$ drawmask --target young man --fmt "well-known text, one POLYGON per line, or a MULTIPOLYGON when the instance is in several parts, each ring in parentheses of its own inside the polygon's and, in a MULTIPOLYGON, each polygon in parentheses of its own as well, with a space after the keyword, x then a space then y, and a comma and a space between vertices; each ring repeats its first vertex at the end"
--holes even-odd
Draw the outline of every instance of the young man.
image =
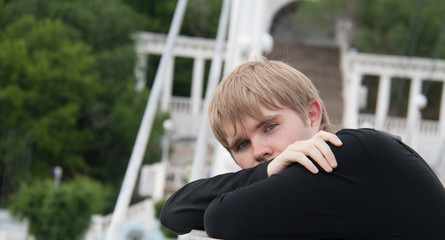
POLYGON ((369 129, 343 130, 336 133, 341 142, 333 135, 324 131, 331 131, 329 122, 321 100, 311 81, 298 71, 283 63, 275 61, 257 61, 246 63, 235 69, 216 89, 209 111, 209 119, 215 136, 230 153, 243 170, 189 183, 169 198, 161 213, 161 224, 180 234, 186 233, 193 229, 205 229, 209 236, 226 239, 445 239, 445 191, 443 186, 421 157, 398 139, 388 134, 369 129), (318 173, 317 164, 324 171, 318 173))

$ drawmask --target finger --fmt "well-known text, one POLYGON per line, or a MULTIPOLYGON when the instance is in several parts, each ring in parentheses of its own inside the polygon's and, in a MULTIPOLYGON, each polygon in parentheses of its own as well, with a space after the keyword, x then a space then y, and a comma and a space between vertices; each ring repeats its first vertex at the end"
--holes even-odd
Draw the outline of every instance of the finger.
POLYGON ((332 143, 335 146, 340 147, 342 144, 341 140, 334 134, 328 132, 322 131, 321 131, 314 135, 314 136, 311 140, 317 141, 318 138, 318 145, 317 145, 320 149, 320 150, 333 168, 337 167, 337 162, 333 153, 329 146, 324 142, 319 140, 321 139, 325 140, 324 141, 332 143))
POLYGON ((287 156, 287 159, 293 162, 298 163, 300 164, 313 173, 316 174, 320 171, 318 169, 315 165, 304 153, 300 152, 298 152, 291 154, 291 152, 288 152, 290 156, 287 156))
POLYGON ((296 159, 298 163, 302 165, 308 170, 315 174, 317 174, 319 171, 317 167, 305 154, 301 153, 300 153, 298 154, 297 155, 297 159, 296 159))
POLYGON ((340 145, 341 147, 343 143, 342 142, 338 137, 338 136, 333 134, 329 136, 329 139, 325 139, 325 141, 332 143, 333 145, 339 147, 340 145))
POLYGON ((333 154, 332 150, 326 142, 320 139, 319 141, 316 141, 315 145, 320 153, 323 155, 327 162, 332 168, 336 168, 338 164, 335 157, 334 152, 333 154))
MULTIPOLYGON (((326 157, 320 149, 322 149, 325 151, 327 150, 322 147, 318 146, 316 142, 314 145, 314 146, 306 150, 308 150, 309 151, 307 155, 310 156, 313 161, 314 161, 327 172, 332 172, 333 169, 331 165, 332 159, 326 157)), ((322 144, 327 145, 323 140, 321 140, 322 144)))
POLYGON ((338 147, 339 146, 343 145, 342 144, 341 140, 338 137, 338 136, 332 133, 327 132, 323 131, 319 131, 316 135, 313 136, 316 138, 320 138, 327 142, 329 142, 338 147))
POLYGON ((309 157, 327 172, 332 172, 332 167, 330 162, 328 162, 328 158, 326 158, 320 150, 321 148, 325 151, 330 151, 330 149, 328 145, 323 140, 318 138, 319 139, 313 139, 309 141, 303 142, 298 143, 300 144, 294 144, 290 146, 291 152, 294 152, 295 156, 296 156, 300 157, 295 159, 301 160, 299 159, 305 157, 303 158, 307 159, 306 155, 307 156, 309 157), (322 146, 316 146, 318 145, 325 145, 327 146, 323 148, 322 146), (327 147, 329 150, 326 150, 327 147))

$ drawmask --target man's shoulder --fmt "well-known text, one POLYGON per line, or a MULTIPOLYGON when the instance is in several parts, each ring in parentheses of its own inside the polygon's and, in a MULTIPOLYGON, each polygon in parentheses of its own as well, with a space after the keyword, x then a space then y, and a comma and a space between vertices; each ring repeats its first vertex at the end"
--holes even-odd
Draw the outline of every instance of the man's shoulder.
POLYGON ((385 149, 387 150, 395 146, 401 145, 402 141, 400 137, 396 135, 387 132, 369 128, 362 128, 360 129, 343 129, 337 132, 336 134, 343 142, 347 142, 349 144, 349 148, 363 147, 366 151, 371 152, 379 152, 385 149))
POLYGON ((380 139, 385 138, 393 140, 395 139, 399 141, 401 141, 401 137, 388 132, 383 131, 374 129, 372 128, 361 128, 357 129, 343 129, 337 132, 336 135, 341 136, 345 136, 349 135, 354 136, 360 139, 372 140, 373 139, 380 139))

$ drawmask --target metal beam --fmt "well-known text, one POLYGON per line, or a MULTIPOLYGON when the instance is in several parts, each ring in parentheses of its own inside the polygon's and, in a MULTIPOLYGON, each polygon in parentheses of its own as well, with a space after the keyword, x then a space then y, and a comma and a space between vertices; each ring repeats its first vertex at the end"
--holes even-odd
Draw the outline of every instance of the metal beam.
POLYGON ((119 229, 126 215, 137 178, 149 138, 156 113, 158 103, 164 83, 163 83, 162 78, 165 74, 165 69, 171 56, 175 41, 180 29, 187 4, 187 0, 179 0, 177 4, 171 26, 168 34, 166 50, 162 56, 159 67, 156 74, 154 82, 142 120, 137 136, 136 140, 129 162, 117 201, 113 214, 110 226, 107 233, 106 240, 113 240, 117 239, 119 229))

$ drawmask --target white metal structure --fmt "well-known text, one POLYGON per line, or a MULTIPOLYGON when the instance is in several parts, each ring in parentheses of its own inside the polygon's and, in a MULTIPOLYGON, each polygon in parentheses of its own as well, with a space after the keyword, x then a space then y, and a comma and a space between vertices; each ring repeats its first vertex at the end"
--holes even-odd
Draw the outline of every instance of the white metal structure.
POLYGON ((210 127, 208 123, 208 117, 207 113, 213 93, 217 86, 220 78, 223 60, 225 40, 229 14, 230 6, 230 0, 224 0, 219 23, 217 36, 214 57, 213 55, 210 71, 209 79, 204 101, 203 110, 201 114, 201 118, 198 120, 201 122, 200 129, 197 140, 195 154, 193 162, 193 166, 190 179, 193 181, 201 178, 205 163, 205 156, 207 149, 208 138, 210 130, 210 127))
POLYGON ((151 92, 143 117, 141 125, 139 129, 134 147, 130 158, 129 163, 117 201, 110 226, 107 233, 106 240, 113 240, 117 238, 119 228, 125 217, 131 198, 145 151, 151 131, 155 116, 159 97, 164 86, 162 79, 166 67, 172 54, 172 50, 181 25, 187 4, 187 0, 179 0, 175 12, 167 40, 166 46, 166 50, 161 59, 158 72, 157 72, 151 92))

